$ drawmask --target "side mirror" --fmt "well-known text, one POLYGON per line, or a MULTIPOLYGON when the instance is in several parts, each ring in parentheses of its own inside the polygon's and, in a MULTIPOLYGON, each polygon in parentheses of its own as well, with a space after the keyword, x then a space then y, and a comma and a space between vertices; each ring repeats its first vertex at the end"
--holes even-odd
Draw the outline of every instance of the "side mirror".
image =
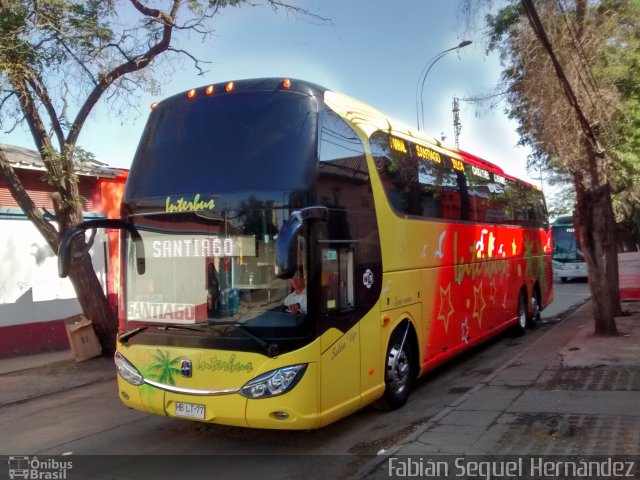
POLYGON ((77 236, 82 235, 88 230, 100 228, 115 229, 126 229, 132 236, 134 242, 136 255, 138 273, 142 275, 145 271, 145 256, 142 238, 136 228, 131 224, 118 219, 98 219, 82 222, 75 226, 67 232, 61 239, 58 251, 58 272, 60 277, 64 278, 68 276, 70 261, 71 243, 77 236))
POLYGON ((305 220, 317 220, 328 221, 328 208, 323 206, 309 207, 293 212, 278 234, 275 246, 276 277, 283 279, 288 279, 294 276, 298 263, 296 247, 296 238, 305 220))

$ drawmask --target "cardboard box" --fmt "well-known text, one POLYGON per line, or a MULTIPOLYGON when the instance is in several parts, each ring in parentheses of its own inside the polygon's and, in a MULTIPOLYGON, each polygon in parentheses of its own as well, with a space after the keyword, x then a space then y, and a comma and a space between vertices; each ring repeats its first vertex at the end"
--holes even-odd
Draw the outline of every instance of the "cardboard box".
POLYGON ((101 347, 92 325, 91 320, 87 319, 84 315, 80 314, 65 319, 66 330, 72 352, 76 363, 101 355, 101 347))

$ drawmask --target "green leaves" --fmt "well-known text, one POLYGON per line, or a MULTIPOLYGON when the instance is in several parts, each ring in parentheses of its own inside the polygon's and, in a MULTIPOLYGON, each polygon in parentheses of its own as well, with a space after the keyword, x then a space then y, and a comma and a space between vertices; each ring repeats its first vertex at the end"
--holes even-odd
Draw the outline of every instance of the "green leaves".
POLYGON ((174 375, 180 374, 181 370, 177 367, 182 357, 178 357, 171 359, 168 352, 164 352, 158 349, 157 354, 153 356, 155 362, 149 366, 150 370, 157 371, 153 375, 158 382, 170 385, 175 385, 174 375))
MULTIPOLYGON (((601 180, 611 182, 614 190, 621 191, 623 185, 640 185, 640 81, 640 3, 636 0, 602 0, 593 2, 538 0, 536 6, 554 51, 599 142, 605 149, 608 158, 599 165, 601 180)), ((509 102, 508 115, 519 122, 520 143, 530 146, 534 152, 529 165, 537 170, 543 167, 559 174, 587 171, 585 145, 581 127, 576 121, 575 113, 569 104, 548 56, 534 35, 521 7, 521 2, 511 0, 509 4, 487 18, 489 49, 499 51, 503 66, 502 83, 509 102)))
POLYGON ((24 40, 24 33, 27 28, 28 20, 28 11, 20 5, 16 5, 9 9, 0 9, 0 72, 17 71, 22 65, 27 63, 33 59, 34 53, 32 46, 24 40))

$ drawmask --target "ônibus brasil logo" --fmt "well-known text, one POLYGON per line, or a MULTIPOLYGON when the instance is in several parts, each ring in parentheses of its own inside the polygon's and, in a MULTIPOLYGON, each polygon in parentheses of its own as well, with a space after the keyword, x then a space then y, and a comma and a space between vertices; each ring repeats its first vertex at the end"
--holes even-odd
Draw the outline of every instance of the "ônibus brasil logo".
POLYGON ((73 468, 72 461, 63 461, 51 458, 44 460, 40 460, 36 457, 22 456, 10 456, 8 460, 9 478, 14 479, 18 478, 38 480, 63 480, 67 479, 67 471, 73 468))

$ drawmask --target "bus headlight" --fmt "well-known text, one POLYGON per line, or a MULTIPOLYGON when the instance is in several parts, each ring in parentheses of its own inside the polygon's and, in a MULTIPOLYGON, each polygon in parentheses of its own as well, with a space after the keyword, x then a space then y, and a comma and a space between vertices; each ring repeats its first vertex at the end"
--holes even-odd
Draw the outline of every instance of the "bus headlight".
POLYGON ((132 364, 123 356, 117 351, 114 356, 114 360, 117 367, 118 372, 121 377, 130 384, 138 386, 143 384, 144 380, 142 376, 132 364))
POLYGON ((299 382, 307 368, 307 364, 299 364, 278 369, 267 372, 255 378, 247 383, 241 388, 239 393, 245 397, 250 399, 267 398, 283 394, 290 390, 299 382))

